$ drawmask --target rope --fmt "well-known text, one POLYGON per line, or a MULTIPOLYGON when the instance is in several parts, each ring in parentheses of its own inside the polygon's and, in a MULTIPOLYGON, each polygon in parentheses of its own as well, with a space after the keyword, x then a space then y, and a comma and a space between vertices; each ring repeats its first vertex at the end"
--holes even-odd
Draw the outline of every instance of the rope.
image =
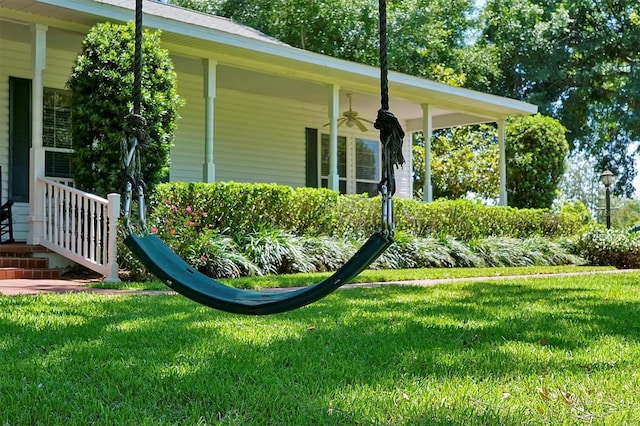
POLYGON ((123 137, 121 141, 121 159, 126 173, 124 197, 124 218, 126 229, 131 232, 130 218, 131 214, 131 205, 133 201, 133 193, 137 191, 138 199, 138 219, 144 231, 147 232, 145 213, 145 202, 144 197, 146 186, 142 178, 141 167, 141 161, 139 149, 147 146, 149 142, 149 137, 146 129, 147 123, 141 111, 142 97, 142 26, 143 14, 142 10, 143 0, 136 0, 135 21, 134 61, 133 68, 134 77, 133 88, 133 112, 125 117, 123 137))
POLYGON ((136 0, 135 23, 135 45, 134 66, 133 64, 134 72, 133 99, 133 114, 137 115, 141 114, 142 92, 141 88, 142 84, 142 33, 143 17, 142 6, 143 0, 136 0))
POLYGON ((402 152, 402 145, 405 134, 397 119, 389 110, 388 58, 387 31, 387 4, 386 0, 379 0, 379 49, 381 105, 374 127, 380 131, 380 139, 383 146, 383 177, 379 185, 380 192, 384 193, 383 188, 384 186, 392 196, 396 189, 394 168, 403 165, 405 161, 402 152))
POLYGON ((379 0, 379 53, 381 101, 381 110, 389 110, 388 69, 387 38, 387 4, 386 0, 379 0))

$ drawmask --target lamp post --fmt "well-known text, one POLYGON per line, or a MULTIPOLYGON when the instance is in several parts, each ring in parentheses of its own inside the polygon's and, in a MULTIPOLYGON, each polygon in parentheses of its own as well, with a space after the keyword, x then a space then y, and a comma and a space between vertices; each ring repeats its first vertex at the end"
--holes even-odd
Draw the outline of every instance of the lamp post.
POLYGON ((607 229, 611 229, 611 214, 610 191, 610 187, 614 184, 615 180, 615 176, 613 174, 610 170, 606 170, 601 173, 600 178, 601 182, 604 184, 606 190, 605 207, 606 221, 606 225, 607 229))

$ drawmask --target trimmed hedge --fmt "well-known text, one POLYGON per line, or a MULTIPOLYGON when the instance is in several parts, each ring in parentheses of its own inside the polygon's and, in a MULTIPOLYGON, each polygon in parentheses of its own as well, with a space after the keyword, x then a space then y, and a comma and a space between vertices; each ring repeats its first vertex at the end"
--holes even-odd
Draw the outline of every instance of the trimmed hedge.
MULTIPOLYGON (((208 184, 178 182, 159 185, 150 200, 148 222, 151 232, 157 233, 180 256, 200 271, 213 277, 232 277, 271 273, 275 274, 335 270, 351 257, 366 237, 379 228, 380 212, 380 197, 371 199, 361 196, 344 196, 326 189, 299 188, 270 184, 248 184, 229 182, 208 184)), ((397 230, 394 243, 372 267, 378 268, 451 267, 582 264, 583 260, 570 253, 577 253, 575 248, 561 246, 553 240, 559 237, 577 235, 584 225, 579 215, 568 213, 554 214, 547 210, 519 210, 507 207, 488 206, 468 201, 438 201, 426 204, 411 200, 396 199, 397 230)), ((149 277, 144 267, 119 240, 118 262, 132 280, 143 280, 149 277)))
MULTIPOLYGON (((361 238, 380 228, 380 197, 366 198, 362 196, 341 196, 336 192, 325 189, 305 188, 292 189, 288 186, 272 184, 255 184, 224 182, 210 184, 176 182, 159 185, 150 202, 150 224, 163 229, 179 229, 186 224, 199 230, 210 229, 237 234, 249 233, 262 228, 277 228, 297 235, 318 236, 322 235, 361 238)), ((439 201, 427 203, 404 199, 395 199, 397 230, 419 237, 435 236, 439 238, 452 237, 458 240, 467 241, 489 237, 527 238, 537 236, 552 238, 574 235, 580 232, 583 227, 582 219, 577 215, 566 212, 554 213, 546 209, 518 209, 500 206, 488 206, 467 200, 439 201)))

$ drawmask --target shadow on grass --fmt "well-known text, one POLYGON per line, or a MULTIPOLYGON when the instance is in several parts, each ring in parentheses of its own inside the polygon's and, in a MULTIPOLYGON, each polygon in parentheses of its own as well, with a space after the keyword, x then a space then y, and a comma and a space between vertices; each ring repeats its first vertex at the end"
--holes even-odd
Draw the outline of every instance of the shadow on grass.
POLYGON ((199 418, 231 424, 265 424, 265 418, 280 424, 452 423, 475 415, 482 422, 510 423, 513 413, 487 410, 480 412, 467 405, 450 408, 437 405, 443 395, 425 395, 416 408, 398 409, 396 389, 413 383, 436 390, 449 381, 477 381, 546 374, 551 371, 588 372, 601 369, 624 368, 624 362, 612 364, 589 356, 601 339, 612 337, 637 342, 639 336, 640 300, 634 281, 622 279, 617 284, 624 289, 610 295, 605 288, 591 286, 588 280, 530 280, 460 284, 423 289, 391 287, 342 291, 300 310, 271 317, 240 317, 213 311, 177 296, 132 296, 110 297, 89 295, 0 298, 3 313, 0 317, 0 362, 9 367, 0 372, 0 406, 9 407, 1 421, 20 424, 49 418, 53 423, 135 421, 139 423, 192 423, 199 418), (378 411, 371 412, 365 400, 380 400, 378 411))

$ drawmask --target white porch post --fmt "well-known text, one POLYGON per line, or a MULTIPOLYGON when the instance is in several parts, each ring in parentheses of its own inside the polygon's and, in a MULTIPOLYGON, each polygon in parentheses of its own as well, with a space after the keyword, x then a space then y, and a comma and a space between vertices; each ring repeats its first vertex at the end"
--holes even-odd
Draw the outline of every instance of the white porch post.
POLYGON ((329 144, 329 165, 328 188, 332 190, 339 191, 338 158, 338 124, 337 122, 339 114, 339 97, 340 85, 331 85, 329 88, 329 110, 328 108, 330 125, 329 144))
POLYGON ((499 205, 503 206, 507 206, 506 178, 506 151, 505 146, 506 134, 505 119, 497 121, 498 134, 499 156, 500 182, 499 205))
POLYGON ((432 122, 432 109, 430 104, 422 104, 423 118, 423 132, 425 147, 425 163, 423 196, 424 202, 430 202, 433 200, 431 176, 431 145, 433 129, 432 122))
POLYGON ((210 59, 203 59, 204 73, 204 87, 205 109, 205 161, 203 165, 203 182, 210 183, 215 181, 214 144, 214 103, 216 95, 217 75, 216 73, 217 61, 210 59))
POLYGON ((121 195, 116 193, 110 193, 108 196, 107 212, 108 224, 108 233, 107 262, 105 266, 106 271, 104 281, 107 282, 120 282, 118 270, 119 268, 117 261, 117 230, 118 220, 120 216, 121 195))
POLYGON ((32 90, 32 114, 31 121, 32 137, 29 164, 30 169, 29 194, 29 231, 27 240, 28 244, 39 244, 44 232, 43 220, 44 208, 44 195, 42 191, 43 185, 38 185, 37 178, 44 177, 45 155, 43 145, 43 91, 44 85, 43 78, 46 67, 46 54, 47 44, 46 35, 48 26, 35 23, 32 27, 32 65, 33 69, 32 90))

